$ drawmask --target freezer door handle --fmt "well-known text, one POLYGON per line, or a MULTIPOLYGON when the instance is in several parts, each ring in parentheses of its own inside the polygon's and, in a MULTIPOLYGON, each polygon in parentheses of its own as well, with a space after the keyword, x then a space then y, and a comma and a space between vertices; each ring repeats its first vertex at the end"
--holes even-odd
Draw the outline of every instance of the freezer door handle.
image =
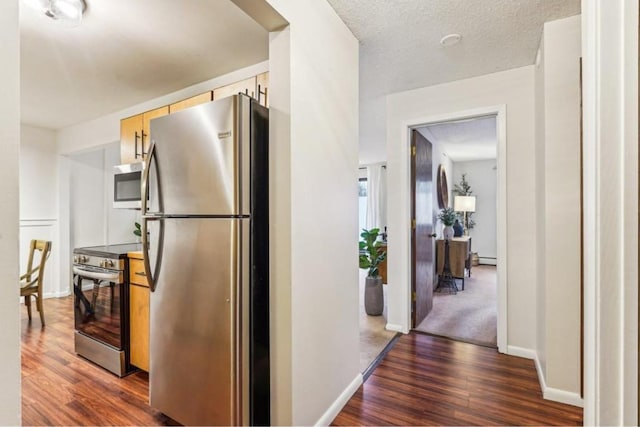
POLYGON ((151 164, 152 159, 155 151, 155 142, 151 141, 150 145, 145 161, 141 184, 142 188, 141 189, 141 206, 142 214, 145 215, 148 209, 149 185, 149 175, 151 164))

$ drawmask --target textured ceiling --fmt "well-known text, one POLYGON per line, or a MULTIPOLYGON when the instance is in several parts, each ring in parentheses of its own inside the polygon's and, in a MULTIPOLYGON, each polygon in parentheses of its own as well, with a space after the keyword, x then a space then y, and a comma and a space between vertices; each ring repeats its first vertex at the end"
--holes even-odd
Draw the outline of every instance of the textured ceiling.
POLYGON ((367 93, 374 95, 392 93, 529 65, 534 62, 544 22, 574 15, 580 13, 580 0, 328 0, 342 19, 361 42, 360 65, 362 78, 367 87, 367 93), (440 45, 440 38, 451 33, 459 33, 463 38, 459 44, 445 48, 440 45))
POLYGON ((76 28, 62 28, 42 14, 30 8, 20 0, 22 122, 48 128, 56 129, 94 118, 268 59, 268 33, 229 0, 86 0, 87 8, 82 25, 76 28))
POLYGON ((426 126, 417 130, 434 144, 438 144, 451 160, 455 162, 464 161, 494 159, 497 157, 497 145, 496 118, 493 116, 453 122, 447 122, 435 125, 426 126))

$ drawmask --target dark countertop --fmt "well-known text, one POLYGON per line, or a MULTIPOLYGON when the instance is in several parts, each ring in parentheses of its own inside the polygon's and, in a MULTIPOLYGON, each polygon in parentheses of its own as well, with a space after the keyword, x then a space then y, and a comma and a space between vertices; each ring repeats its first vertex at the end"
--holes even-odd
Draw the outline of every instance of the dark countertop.
POLYGON ((141 251, 143 245, 135 243, 130 243, 128 244, 123 244, 100 246, 96 246, 80 248, 75 248, 73 252, 75 254, 103 257, 111 257, 126 258, 129 252, 141 251))

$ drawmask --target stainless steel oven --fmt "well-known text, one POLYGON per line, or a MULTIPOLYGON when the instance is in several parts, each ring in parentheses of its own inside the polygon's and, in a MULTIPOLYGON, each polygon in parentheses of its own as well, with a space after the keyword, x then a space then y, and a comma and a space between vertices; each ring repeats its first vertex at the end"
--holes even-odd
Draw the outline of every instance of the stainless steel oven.
POLYGON ((103 253, 86 248, 74 250, 73 265, 75 346, 76 353, 122 377, 131 371, 128 354, 129 340, 127 272, 126 259, 119 254, 103 253))
POLYGON ((144 163, 123 164, 115 167, 113 186, 113 208, 136 209, 141 209, 141 180, 144 167, 144 163))

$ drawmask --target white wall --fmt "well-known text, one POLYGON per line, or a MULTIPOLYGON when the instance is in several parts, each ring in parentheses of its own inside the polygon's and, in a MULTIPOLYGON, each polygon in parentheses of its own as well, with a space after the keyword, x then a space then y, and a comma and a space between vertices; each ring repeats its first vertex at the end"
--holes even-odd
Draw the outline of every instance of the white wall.
POLYGON ((543 63, 540 67, 543 71, 544 118, 537 116, 536 120, 541 119, 544 131, 543 148, 538 149, 544 154, 537 159, 545 162, 536 169, 544 174, 538 176, 539 182, 537 188, 544 187, 544 204, 538 211, 544 218, 544 241, 538 243, 544 245, 544 270, 537 272, 545 278, 538 283, 545 288, 539 295, 545 311, 543 319, 538 319, 538 328, 544 328, 544 342, 538 352, 545 361, 543 382, 548 389, 543 391, 548 398, 558 391, 568 403, 581 404, 580 391, 581 361, 580 299, 581 259, 580 226, 580 69, 581 43, 580 15, 545 23, 543 36, 544 40, 543 63))
POLYGON ((45 269, 44 288, 44 298, 68 295, 68 286, 61 286, 59 278, 59 254, 60 248, 58 236, 58 201, 57 197, 58 179, 58 157, 56 152, 55 131, 25 125, 21 125, 20 157, 20 178, 19 182, 20 192, 20 271, 25 273, 31 239, 46 240, 52 241, 52 251, 45 269))
POLYGON ((20 220, 26 220, 57 219, 57 199, 56 195, 57 177, 58 172, 55 136, 55 131, 22 124, 21 129, 20 154, 20 220))
POLYGON ((389 258, 388 324, 409 326, 408 299, 410 283, 409 250, 409 172, 407 134, 407 124, 418 118, 428 118, 463 111, 502 105, 506 105, 507 211, 507 238, 508 262, 507 268, 508 346, 534 350, 536 343, 535 317, 536 275, 535 200, 530 196, 535 193, 534 132, 534 66, 529 66, 502 72, 390 95, 387 100, 387 147, 389 188, 396 189, 389 192, 389 206, 395 206, 389 212, 389 248, 395 255, 389 258))
POLYGON ((69 157, 71 171, 69 180, 70 184, 70 244, 72 248, 110 244, 132 243, 137 240, 133 233, 134 223, 139 214, 136 210, 114 209, 112 204, 113 186, 113 166, 120 164, 120 145, 116 142, 102 148, 74 155, 69 157))
POLYGON ((18 1, 0 2, 0 56, 2 63, 0 70, 0 153, 0 229, 0 295, 0 361, 0 425, 21 425, 20 376, 20 338, 19 305, 18 271, 19 259, 18 255, 19 245, 18 227, 19 221, 19 154, 20 132, 20 61, 18 15, 18 1))
POLYGON ((477 225, 468 233, 472 238, 472 251, 478 253, 481 264, 490 264, 494 265, 497 257, 497 160, 477 160, 475 161, 453 162, 453 172, 450 187, 461 182, 462 174, 466 174, 466 178, 476 199, 476 210, 473 217, 477 225))
POLYGON ((364 82, 367 78, 368 70, 364 67, 360 73, 361 84, 360 85, 360 110, 359 125, 360 129, 359 148, 359 156, 360 162, 365 164, 376 163, 386 161, 387 157, 386 152, 386 97, 378 95, 373 96, 367 92, 368 85, 364 82))
POLYGON ((444 224, 436 217, 440 212, 438 201, 438 192, 437 188, 438 176, 438 169, 440 165, 443 165, 447 179, 449 207, 453 207, 453 196, 454 176, 453 163, 450 158, 444 150, 442 144, 438 143, 436 138, 433 136, 428 127, 425 127, 418 130, 432 145, 432 176, 433 190, 432 195, 433 200, 432 203, 434 219, 434 227, 433 232, 442 237, 444 224))
POLYGON ((358 170, 358 42, 326 1, 303 1, 269 0, 270 4, 290 23, 289 30, 280 34, 273 34, 270 46, 271 111, 272 137, 272 154, 277 167, 272 176, 276 181, 272 190, 272 235, 277 241, 272 243, 272 294, 276 295, 275 310, 284 309, 283 314, 275 317, 275 354, 282 355, 289 368, 278 362, 274 388, 281 392, 276 398, 273 423, 301 425, 328 424, 361 382, 359 370, 358 269, 356 261, 358 206, 357 188, 358 170), (331 266, 316 275, 319 259, 331 266), (280 339, 290 334, 289 344, 280 339), (331 244, 313 244, 309 242, 331 242, 331 244))
POLYGON ((583 107, 584 172, 585 258, 584 276, 585 404, 584 425, 638 425, 638 165, 638 1, 584 0, 582 6, 583 107))

